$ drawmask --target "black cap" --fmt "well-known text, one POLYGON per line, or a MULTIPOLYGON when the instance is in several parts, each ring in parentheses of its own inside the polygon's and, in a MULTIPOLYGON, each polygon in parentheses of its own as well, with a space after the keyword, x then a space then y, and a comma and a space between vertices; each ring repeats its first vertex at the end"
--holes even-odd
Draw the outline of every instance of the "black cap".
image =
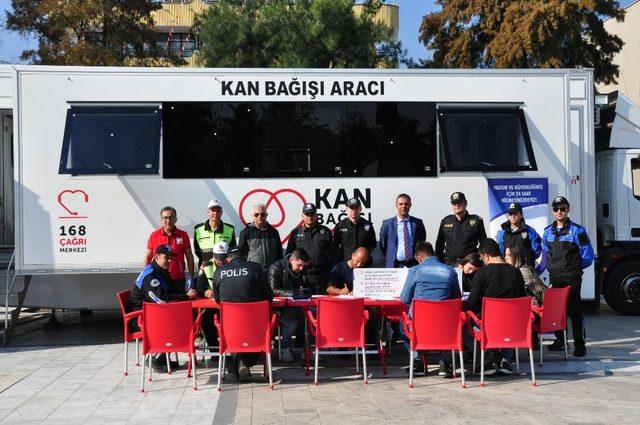
POLYGON ((307 203, 303 206, 302 213, 305 214, 316 214, 317 210, 315 205, 311 203, 307 203))
POLYGON ((522 214, 523 210, 521 204, 517 203, 511 203, 508 208, 508 213, 515 212, 522 214))
POLYGON ((560 196, 558 196, 554 198, 552 202, 552 206, 555 206, 561 204, 565 204, 568 206, 570 206, 569 202, 566 197, 560 196))
POLYGON ((346 206, 349 208, 357 207, 361 207, 361 205, 360 201, 356 198, 351 198, 347 200, 346 206))
POLYGON ((159 245, 156 249, 155 251, 156 255, 162 254, 171 257, 176 255, 172 250, 170 245, 159 245))
POLYGON ((466 198, 463 192, 455 192, 451 194, 450 198, 451 204, 458 204, 464 202, 466 202, 466 198))

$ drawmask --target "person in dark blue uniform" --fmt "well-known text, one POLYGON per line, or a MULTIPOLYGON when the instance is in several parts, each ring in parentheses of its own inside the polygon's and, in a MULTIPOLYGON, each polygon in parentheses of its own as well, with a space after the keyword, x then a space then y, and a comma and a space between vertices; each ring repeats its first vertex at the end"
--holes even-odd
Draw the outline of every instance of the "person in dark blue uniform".
POLYGON ((496 240, 504 257, 506 248, 515 245, 519 245, 523 247, 526 253, 526 264, 533 267, 535 266, 535 260, 540 256, 542 249, 541 238, 534 228, 526 224, 524 219, 522 206, 518 203, 510 203, 507 213, 509 219, 502 224, 500 229, 497 233, 496 240))
MULTIPOLYGON (((567 199, 562 196, 557 196, 552 203, 553 214, 556 220, 544 230, 543 239, 543 249, 546 256, 546 266, 550 276, 550 282, 553 287, 571 287, 567 303, 567 313, 570 318, 574 343, 573 356, 578 357, 586 356, 585 337, 581 299, 581 287, 583 270, 591 265, 594 259, 594 252, 585 228, 569 219, 570 205, 567 199)), ((556 332, 556 340, 548 349, 557 351, 564 350, 566 342, 562 332, 556 332)))

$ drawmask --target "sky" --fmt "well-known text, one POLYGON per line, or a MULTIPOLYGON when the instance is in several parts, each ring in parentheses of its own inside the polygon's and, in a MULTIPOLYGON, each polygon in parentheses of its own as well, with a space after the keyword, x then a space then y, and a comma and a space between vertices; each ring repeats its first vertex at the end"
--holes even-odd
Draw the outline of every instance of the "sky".
MULTIPOLYGON (((397 0, 400 10, 399 40, 408 52, 408 56, 416 59, 414 60, 427 58, 428 52, 425 48, 418 40, 418 30, 423 16, 438 9, 434 0, 397 0)), ((19 57, 21 52, 26 49, 33 48, 36 44, 35 39, 26 39, 21 37, 16 33, 5 30, 0 32, 0 62, 19 63, 20 61, 19 57)), ((11 0, 0 0, 0 19, 4 27, 4 12, 10 8, 11 0)), ((620 3, 624 8, 636 0, 621 0, 620 3)))

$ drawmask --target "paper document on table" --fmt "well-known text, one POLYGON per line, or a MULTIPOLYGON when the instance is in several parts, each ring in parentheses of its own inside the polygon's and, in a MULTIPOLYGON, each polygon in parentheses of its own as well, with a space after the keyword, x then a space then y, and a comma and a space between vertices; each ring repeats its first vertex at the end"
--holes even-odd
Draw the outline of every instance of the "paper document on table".
POLYGON ((391 299, 399 297, 405 282, 408 271, 408 268, 358 268, 354 270, 354 284, 353 295, 357 297, 365 297, 377 299, 391 299))

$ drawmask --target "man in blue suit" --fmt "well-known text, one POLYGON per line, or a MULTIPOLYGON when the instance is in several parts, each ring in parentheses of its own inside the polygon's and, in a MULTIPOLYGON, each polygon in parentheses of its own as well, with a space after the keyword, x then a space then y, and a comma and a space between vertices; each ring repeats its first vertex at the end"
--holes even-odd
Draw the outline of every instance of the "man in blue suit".
POLYGON ((380 248, 385 257, 385 267, 390 268, 412 267, 417 264, 414 257, 415 247, 418 242, 426 240, 426 231, 422 220, 409 215, 411 205, 411 199, 409 195, 402 193, 396 199, 397 216, 383 221, 380 232, 380 248))

